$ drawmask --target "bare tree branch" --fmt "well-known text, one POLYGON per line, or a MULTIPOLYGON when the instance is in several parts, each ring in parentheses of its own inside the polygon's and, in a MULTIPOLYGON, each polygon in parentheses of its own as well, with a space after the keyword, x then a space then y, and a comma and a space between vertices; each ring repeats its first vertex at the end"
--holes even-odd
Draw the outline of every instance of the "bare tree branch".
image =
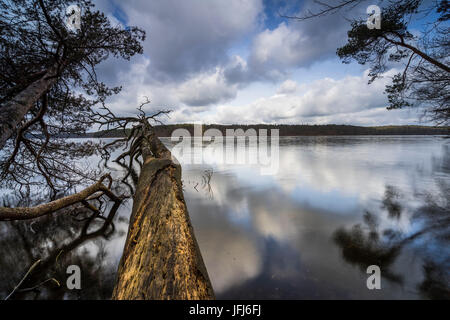
POLYGON ((87 200, 92 195, 98 192, 101 192, 107 196, 116 203, 121 204, 122 198, 117 196, 106 186, 102 183, 107 179, 111 180, 110 175, 104 175, 99 181, 77 193, 46 203, 33 207, 18 207, 14 208, 4 207, 0 207, 0 221, 13 220, 22 220, 33 219, 44 215, 53 213, 59 210, 67 207, 87 200))

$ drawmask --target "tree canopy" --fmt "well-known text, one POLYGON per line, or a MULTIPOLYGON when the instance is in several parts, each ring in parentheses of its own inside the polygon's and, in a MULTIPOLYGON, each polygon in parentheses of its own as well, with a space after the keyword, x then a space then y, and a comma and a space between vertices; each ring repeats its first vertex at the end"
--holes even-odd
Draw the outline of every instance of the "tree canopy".
POLYGON ((397 109, 407 107, 423 107, 430 118, 440 124, 448 124, 450 120, 450 68, 449 64, 450 42, 448 36, 450 29, 446 23, 449 19, 450 7, 448 1, 435 2, 430 6, 424 4, 419 0, 403 0, 391 4, 382 11, 381 29, 369 29, 363 20, 353 22, 352 27, 348 34, 348 43, 337 50, 337 54, 345 63, 354 60, 361 64, 370 64, 370 83, 392 67, 392 63, 402 63, 402 69, 393 77, 392 82, 386 88, 389 104, 388 109, 397 109), (429 15, 433 21, 429 23, 427 28, 421 35, 414 35, 409 26, 412 15, 429 15))
POLYGON ((104 14, 98 11, 90 0, 56 0, 52 1, 36 0, 16 0, 0 2, 0 147, 4 151, 0 159, 1 178, 4 185, 26 193, 39 176, 44 178, 53 198, 59 192, 67 190, 75 183, 87 179, 93 179, 92 173, 77 169, 69 159, 78 159, 96 151, 95 144, 69 142, 62 139, 65 135, 85 132, 92 124, 90 120, 94 107, 110 96, 119 92, 121 87, 110 88, 97 78, 96 66, 111 56, 129 60, 133 55, 143 53, 142 42, 145 38, 145 32, 137 27, 114 26, 104 14), (66 25, 67 16, 66 11, 70 5, 77 5, 81 10, 80 29, 75 31, 69 30, 66 25))
MULTIPOLYGON (((348 43, 337 49, 337 54, 345 64, 355 60, 360 64, 370 66, 369 84, 392 68, 400 70, 392 78, 391 83, 387 85, 385 92, 389 101, 388 109, 398 109, 408 107, 422 108, 429 120, 441 125, 448 125, 450 121, 450 46, 449 35, 450 4, 448 0, 434 1, 412 0, 386 1, 377 1, 381 8, 381 28, 368 28, 366 19, 353 19, 348 34, 348 43), (418 27, 412 24, 419 21, 422 26, 418 27)), ((301 21, 325 16, 345 9, 349 10, 364 3, 364 0, 341 0, 333 2, 314 1, 319 7, 317 11, 308 10, 305 15, 296 17, 286 17, 301 21)))

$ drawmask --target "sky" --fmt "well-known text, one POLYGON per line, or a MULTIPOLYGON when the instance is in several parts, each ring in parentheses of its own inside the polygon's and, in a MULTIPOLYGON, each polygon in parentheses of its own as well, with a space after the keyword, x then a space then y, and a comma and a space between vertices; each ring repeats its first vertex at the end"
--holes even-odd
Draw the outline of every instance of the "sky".
POLYGON ((336 55, 336 49, 347 42, 348 20, 368 16, 365 12, 371 1, 366 2, 355 8, 319 18, 303 21, 282 18, 280 14, 299 15, 315 5, 312 0, 299 1, 265 0, 95 0, 96 7, 107 15, 113 24, 124 27, 133 25, 145 29, 147 37, 144 43, 144 54, 135 56, 129 61, 109 59, 99 66, 97 72, 101 80, 110 85, 122 85, 122 92, 107 101, 113 111, 122 115, 136 113, 136 107, 148 97, 151 103, 146 110, 150 112, 162 109, 174 110, 165 123, 246 124, 268 123, 277 124, 317 124, 388 125, 420 124, 420 113, 414 109, 386 111, 387 97, 383 92, 390 76, 394 75, 401 66, 393 66, 383 77, 368 85, 368 67, 357 63, 343 64, 336 55))

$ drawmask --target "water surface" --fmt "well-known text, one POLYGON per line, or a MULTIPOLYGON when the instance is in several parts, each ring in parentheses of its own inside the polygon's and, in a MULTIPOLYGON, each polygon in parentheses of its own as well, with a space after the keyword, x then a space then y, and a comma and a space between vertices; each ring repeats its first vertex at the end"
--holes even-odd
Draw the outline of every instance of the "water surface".
MULTIPOLYGON (((230 299, 410 299, 449 298, 450 240, 450 140, 439 136, 354 136, 350 137, 280 137, 279 170, 272 175, 262 175, 258 165, 224 164, 211 157, 203 164, 182 164, 185 198, 195 231, 217 298, 230 299), (374 264, 381 267, 381 290, 369 290, 366 285, 368 266, 374 264)), ((30 222, 1 225, 0 292, 2 296, 16 284, 33 260, 53 254, 47 273, 39 280, 52 276, 65 280, 65 265, 80 264, 83 272, 83 289, 75 293, 45 285, 40 292, 25 293, 21 298, 109 298, 125 240, 130 206, 128 202, 115 219, 115 232, 106 239, 99 237, 84 240, 58 261, 54 252, 77 237, 80 227, 69 218, 45 219, 34 224, 30 233, 30 222)), ((167 137, 162 140, 170 147, 174 145, 167 137)))

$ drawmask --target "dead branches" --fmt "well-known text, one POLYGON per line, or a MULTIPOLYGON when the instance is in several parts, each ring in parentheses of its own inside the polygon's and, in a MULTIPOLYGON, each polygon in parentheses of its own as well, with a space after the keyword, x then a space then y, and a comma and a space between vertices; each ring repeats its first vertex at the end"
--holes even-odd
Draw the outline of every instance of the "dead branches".
POLYGON ((103 105, 100 112, 96 112, 92 118, 93 122, 99 125, 99 129, 103 128, 123 131, 126 136, 107 144, 101 149, 104 164, 108 169, 108 164, 111 159, 111 149, 123 146, 124 152, 114 159, 113 162, 119 165, 125 172, 121 180, 129 189, 131 194, 134 194, 136 186, 138 182, 138 174, 136 169, 141 169, 145 160, 149 156, 170 158, 170 153, 164 145, 156 137, 153 129, 149 122, 150 121, 155 123, 162 124, 158 117, 169 114, 172 110, 161 110, 149 116, 143 111, 143 107, 151 102, 147 99, 137 108, 139 112, 138 117, 120 117, 115 115, 110 109, 103 105))
POLYGON ((312 2, 318 6, 317 11, 314 11, 308 8, 303 15, 299 16, 292 16, 284 15, 280 13, 278 14, 283 18, 293 19, 295 20, 302 21, 324 16, 335 13, 342 9, 347 8, 348 10, 352 9, 364 1, 365 0, 341 0, 331 5, 322 1, 316 0, 312 2))

